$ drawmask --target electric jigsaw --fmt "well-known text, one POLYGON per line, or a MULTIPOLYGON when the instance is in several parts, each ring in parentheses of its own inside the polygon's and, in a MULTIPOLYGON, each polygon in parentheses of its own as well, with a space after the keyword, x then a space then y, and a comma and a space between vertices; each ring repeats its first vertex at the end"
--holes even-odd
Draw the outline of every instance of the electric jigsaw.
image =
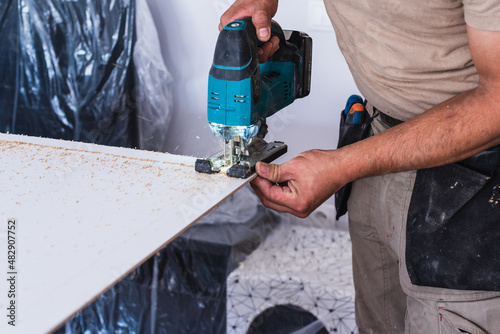
POLYGON ((298 98, 306 96, 310 93, 312 49, 312 40, 306 33, 295 31, 283 31, 277 22, 271 21, 271 36, 279 37, 279 49, 265 63, 259 64, 258 57, 258 48, 263 44, 258 39, 250 17, 232 21, 221 30, 216 44, 213 63, 209 72, 207 113, 209 125, 214 135, 224 140, 224 150, 205 159, 198 159, 195 164, 195 171, 206 173, 226 172, 231 177, 245 178, 255 172, 255 166, 258 161, 270 162, 287 152, 287 145, 278 141, 267 143, 264 139, 267 132, 266 119, 298 98))

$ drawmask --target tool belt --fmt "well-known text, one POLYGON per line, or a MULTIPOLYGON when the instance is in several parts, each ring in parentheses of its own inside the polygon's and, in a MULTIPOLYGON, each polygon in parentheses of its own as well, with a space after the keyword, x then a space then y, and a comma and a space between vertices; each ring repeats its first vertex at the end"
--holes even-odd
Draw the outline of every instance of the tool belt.
POLYGON ((376 108, 374 106, 374 114, 378 114, 379 116, 382 120, 384 122, 391 127, 398 125, 403 123, 403 121, 394 118, 388 115, 383 113, 376 108))
MULTIPOLYGON (((369 128, 369 126, 373 119, 377 115, 371 116, 366 110, 365 112, 364 121, 358 124, 346 124, 346 116, 343 109, 341 112, 339 132, 339 139, 337 149, 354 143, 366 138, 369 128)), ((335 193, 336 221, 347 212, 347 202, 351 191, 352 183, 348 183, 335 193)))
MULTIPOLYGON (((418 170, 408 212, 406 232, 406 247, 405 254, 408 273, 413 285, 463 290, 475 290, 500 291, 500 144, 459 162, 432 168, 418 170)), ((338 148, 366 138, 369 125, 374 117, 380 117, 388 126, 395 126, 403 122, 374 109, 373 116, 367 117, 363 124, 345 124, 345 119, 341 118, 338 148)), ((351 184, 347 184, 334 196, 337 210, 337 219, 347 212, 347 202, 350 192, 351 184)))

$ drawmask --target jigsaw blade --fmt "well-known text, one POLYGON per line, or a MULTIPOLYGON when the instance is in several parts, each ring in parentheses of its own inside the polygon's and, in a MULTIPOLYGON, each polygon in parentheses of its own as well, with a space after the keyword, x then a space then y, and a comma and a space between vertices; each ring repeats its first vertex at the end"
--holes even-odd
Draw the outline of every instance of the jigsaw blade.
POLYGON ((229 176, 237 178, 246 178, 255 173, 255 167, 258 161, 269 163, 281 156, 287 152, 287 145, 282 142, 275 141, 268 143, 259 138, 255 138, 256 143, 251 143, 247 148, 248 155, 242 155, 241 159, 231 164, 227 164, 223 151, 205 159, 197 159, 195 163, 195 170, 199 172, 212 174, 213 173, 225 172, 229 176))

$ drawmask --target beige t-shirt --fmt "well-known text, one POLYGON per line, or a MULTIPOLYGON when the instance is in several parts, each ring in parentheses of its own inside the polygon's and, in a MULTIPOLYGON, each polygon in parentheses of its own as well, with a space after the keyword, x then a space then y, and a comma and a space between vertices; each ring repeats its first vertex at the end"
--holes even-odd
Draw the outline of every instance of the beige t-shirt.
POLYGON ((466 23, 472 27, 484 30, 500 30, 500 0, 323 0, 335 30, 338 43, 361 93, 370 103, 383 112, 397 119, 406 120, 462 92, 475 88, 478 82, 478 75, 471 58, 466 31, 466 23))

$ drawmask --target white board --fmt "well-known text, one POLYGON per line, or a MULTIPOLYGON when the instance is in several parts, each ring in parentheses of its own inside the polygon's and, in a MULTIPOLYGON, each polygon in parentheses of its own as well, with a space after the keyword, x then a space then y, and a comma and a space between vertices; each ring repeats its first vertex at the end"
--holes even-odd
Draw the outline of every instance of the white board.
POLYGON ((231 178, 221 174, 213 175, 201 174, 194 171, 195 158, 161 153, 7 134, 0 135, 0 333, 46 333, 54 330, 138 266, 192 224, 249 181, 231 178), (15 327, 8 324, 11 305, 12 300, 15 304, 15 327), (8 277, 14 277, 14 289, 9 285, 8 277), (11 251, 15 249, 15 259, 8 250, 10 236, 11 251), (15 219, 15 230, 8 231, 14 224, 8 219, 15 219), (15 292, 15 297, 9 298, 9 290, 15 292))

